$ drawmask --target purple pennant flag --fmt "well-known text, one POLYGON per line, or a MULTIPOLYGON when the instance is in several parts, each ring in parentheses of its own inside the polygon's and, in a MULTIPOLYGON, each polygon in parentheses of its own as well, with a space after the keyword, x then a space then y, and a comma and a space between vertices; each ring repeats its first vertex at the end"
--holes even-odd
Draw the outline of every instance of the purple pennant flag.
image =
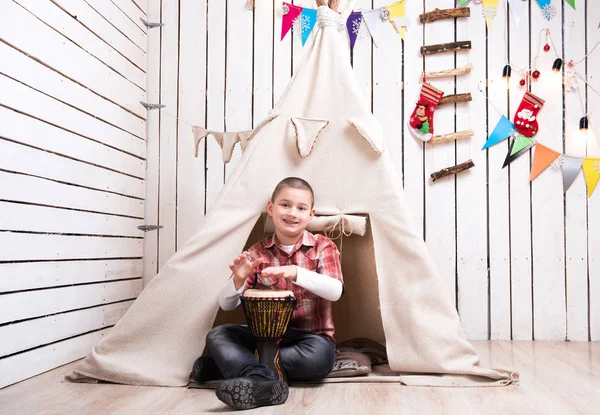
POLYGON ((358 35, 361 28, 363 17, 361 12, 352 12, 349 16, 346 23, 347 28, 350 39, 351 49, 353 49, 358 35))

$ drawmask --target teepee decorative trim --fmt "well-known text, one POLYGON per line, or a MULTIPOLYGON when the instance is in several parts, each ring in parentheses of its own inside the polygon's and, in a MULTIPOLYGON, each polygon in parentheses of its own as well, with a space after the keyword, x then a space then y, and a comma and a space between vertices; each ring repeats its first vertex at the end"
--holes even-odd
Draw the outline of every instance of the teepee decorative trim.
MULTIPOLYGON (((366 216, 340 214, 336 215, 318 215, 314 216, 307 226, 307 230, 311 232, 323 232, 332 239, 337 239, 340 235, 348 236, 355 234, 360 236, 364 236, 366 232, 366 216)), ((270 234, 275 232, 273 221, 271 216, 264 214, 264 233, 270 234)))
POLYGON ((243 153, 247 147, 249 142, 261 128, 278 116, 278 113, 272 113, 255 128, 251 130, 236 132, 220 132, 208 130, 199 126, 194 126, 192 127, 195 140, 194 146, 195 149, 194 154, 196 158, 198 157, 200 141, 209 135, 212 135, 222 149, 222 158, 224 163, 228 163, 231 159, 236 143, 239 142, 243 153))
POLYGON ((367 116, 351 118, 348 122, 355 127, 361 136, 367 140, 376 153, 380 154, 384 152, 385 148, 383 137, 382 127, 375 117, 371 115, 367 116))
POLYGON ((291 117, 291 122, 295 129, 297 148, 301 157, 308 157, 310 154, 320 133, 330 122, 326 120, 305 118, 297 117, 291 117))

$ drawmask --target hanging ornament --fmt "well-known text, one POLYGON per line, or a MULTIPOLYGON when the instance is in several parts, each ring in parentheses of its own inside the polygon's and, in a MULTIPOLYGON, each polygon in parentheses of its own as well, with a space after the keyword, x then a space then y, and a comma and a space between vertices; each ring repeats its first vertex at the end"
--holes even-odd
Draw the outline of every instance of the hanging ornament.
POLYGON ((526 81, 524 77, 519 81, 519 85, 522 87, 524 87, 526 83, 526 81))
POLYGON ((569 92, 578 88, 578 83, 577 79, 575 66, 573 60, 569 61, 565 68, 565 81, 564 79, 565 91, 569 92))
POLYGON ((540 76, 541 75, 540 71, 538 71, 537 69, 533 71, 532 76, 533 78, 537 80, 540 76))
POLYGON ((550 45, 547 43, 546 43, 543 48, 545 52, 549 52, 550 50, 550 45))

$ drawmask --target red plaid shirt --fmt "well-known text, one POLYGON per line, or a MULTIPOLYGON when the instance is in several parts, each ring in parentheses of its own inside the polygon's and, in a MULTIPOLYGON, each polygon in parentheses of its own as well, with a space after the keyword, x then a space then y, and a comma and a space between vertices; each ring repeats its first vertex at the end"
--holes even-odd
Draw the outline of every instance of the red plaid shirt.
POLYGON ((343 282, 338 249, 332 240, 320 234, 315 235, 305 230, 302 237, 298 241, 289 254, 282 248, 274 235, 258 242, 248 249, 252 259, 262 258, 265 262, 257 267, 260 272, 250 275, 247 279, 243 291, 251 288, 262 289, 289 290, 294 293, 297 303, 288 327, 303 331, 326 335, 333 341, 334 327, 331 301, 326 300, 284 278, 262 278, 259 273, 265 268, 276 266, 296 265, 311 271, 319 273, 343 282))

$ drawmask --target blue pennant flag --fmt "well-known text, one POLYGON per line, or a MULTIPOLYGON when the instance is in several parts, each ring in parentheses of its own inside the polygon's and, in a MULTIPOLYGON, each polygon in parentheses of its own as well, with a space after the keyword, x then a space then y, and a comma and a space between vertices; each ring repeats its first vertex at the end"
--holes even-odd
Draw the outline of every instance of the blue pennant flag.
POLYGON ((304 46, 317 21, 317 9, 308 8, 304 8, 299 18, 301 19, 302 41, 302 46, 304 46))
POLYGON ((515 127, 512 122, 509 121, 506 116, 502 115, 493 131, 489 137, 482 150, 484 150, 506 139, 512 135, 515 130, 515 127))

